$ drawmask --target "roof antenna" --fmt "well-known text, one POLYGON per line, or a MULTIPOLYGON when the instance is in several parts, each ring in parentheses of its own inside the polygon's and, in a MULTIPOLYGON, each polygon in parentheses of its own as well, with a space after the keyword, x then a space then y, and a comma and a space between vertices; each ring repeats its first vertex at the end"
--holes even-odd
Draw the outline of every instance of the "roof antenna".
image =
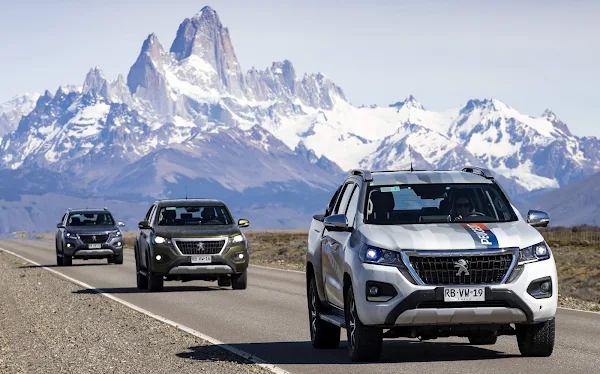
POLYGON ((413 171, 412 156, 412 152, 411 147, 409 144, 409 149, 410 165, 410 171, 413 172, 414 170, 413 171))
POLYGON ((185 186, 185 199, 187 200, 188 199, 187 194, 187 186, 185 186))

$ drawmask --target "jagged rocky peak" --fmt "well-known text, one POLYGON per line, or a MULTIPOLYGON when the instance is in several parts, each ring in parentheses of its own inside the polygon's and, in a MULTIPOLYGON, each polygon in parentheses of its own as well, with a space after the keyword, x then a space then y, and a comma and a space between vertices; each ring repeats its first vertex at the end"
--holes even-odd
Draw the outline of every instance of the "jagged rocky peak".
POLYGON ((93 67, 95 68, 91 68, 87 74, 83 84, 83 94, 86 94, 91 91, 95 93, 99 92, 105 84, 107 82, 103 72, 98 66, 93 67))
POLYGON ((393 104, 390 104, 389 107, 395 107, 399 109, 404 108, 416 108, 424 110, 425 109, 421 103, 417 101, 413 95, 411 95, 403 101, 400 101, 393 104))
POLYGON ((228 29, 223 26, 216 11, 207 5, 198 13, 194 17, 185 19, 180 25, 175 39, 169 51, 174 54, 176 59, 180 61, 187 59, 191 56, 195 56, 210 64, 219 77, 221 82, 227 91, 237 96, 242 96, 245 88, 243 73, 238 61, 233 47, 228 29))
POLYGON ((542 118, 546 119, 553 124, 554 127, 561 131, 566 135, 568 136, 572 136, 572 134, 566 123, 565 123, 559 119, 553 111, 549 109, 546 109, 542 114, 542 118))

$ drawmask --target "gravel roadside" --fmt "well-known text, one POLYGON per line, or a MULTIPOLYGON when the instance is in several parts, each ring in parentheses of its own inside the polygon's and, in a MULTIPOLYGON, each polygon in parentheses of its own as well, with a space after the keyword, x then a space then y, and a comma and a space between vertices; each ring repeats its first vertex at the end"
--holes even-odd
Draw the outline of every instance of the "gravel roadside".
POLYGON ((0 253, 0 373, 199 373, 268 373, 269 371, 210 343, 133 310, 97 294, 74 293, 81 287, 1 251, 0 253))

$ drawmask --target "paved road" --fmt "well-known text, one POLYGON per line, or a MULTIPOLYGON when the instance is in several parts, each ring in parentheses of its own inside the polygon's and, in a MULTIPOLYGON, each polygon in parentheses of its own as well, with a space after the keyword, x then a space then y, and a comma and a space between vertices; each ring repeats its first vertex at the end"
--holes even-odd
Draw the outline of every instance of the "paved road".
MULTIPOLYGON (((219 289, 215 283, 199 282, 165 282, 165 292, 150 294, 136 289, 133 252, 127 251, 123 265, 105 265, 105 261, 88 261, 74 260, 74 266, 68 268, 60 267, 55 269, 82 282, 103 290, 149 311, 184 325, 257 356, 292 373, 396 373, 400 372, 489 373, 587 373, 598 372, 600 365, 600 314, 587 313, 561 309, 557 317, 557 345, 551 358, 524 358, 519 355, 515 337, 510 336, 501 337, 496 345, 486 348, 467 345, 467 339, 443 339, 426 342, 398 339, 385 341, 382 362, 356 365, 348 360, 345 339, 339 349, 331 351, 316 351, 310 346, 304 276, 299 273, 253 267, 249 270, 249 286, 247 290, 219 289)), ((16 240, 12 241, 0 241, 0 248, 12 251, 38 263, 51 266, 55 265, 54 242, 16 240)), ((186 352, 179 356, 186 360, 186 352)))

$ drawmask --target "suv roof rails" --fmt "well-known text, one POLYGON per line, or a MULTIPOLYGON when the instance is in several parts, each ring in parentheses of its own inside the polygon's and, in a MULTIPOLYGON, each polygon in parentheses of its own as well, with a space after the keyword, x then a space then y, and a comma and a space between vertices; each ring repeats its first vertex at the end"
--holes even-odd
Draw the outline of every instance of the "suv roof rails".
POLYGON ((490 170, 486 168, 481 167, 477 167, 467 166, 462 169, 463 172, 467 172, 476 174, 484 177, 487 179, 494 179, 494 178, 490 170))
POLYGON ((419 169, 399 169, 395 170, 376 170, 371 172, 374 173, 384 173, 403 172, 424 172, 431 171, 433 170, 419 169))
POLYGON ((349 175, 358 175, 362 176, 365 181, 372 181, 373 179, 370 171, 365 169, 352 169, 349 173, 349 175))

